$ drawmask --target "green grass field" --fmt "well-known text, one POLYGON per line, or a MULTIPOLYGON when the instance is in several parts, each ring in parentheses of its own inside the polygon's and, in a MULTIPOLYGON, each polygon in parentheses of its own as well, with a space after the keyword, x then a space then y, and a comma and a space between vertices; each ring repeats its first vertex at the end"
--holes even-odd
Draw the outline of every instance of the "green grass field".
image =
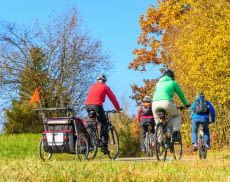
POLYGON ((38 159, 37 146, 39 141, 40 135, 28 134, 24 135, 4 135, 0 136, 0 181, 79 181, 156 181, 225 181, 223 182, 230 181, 230 153, 229 148, 218 151, 209 151, 207 160, 199 160, 197 154, 184 156, 182 161, 173 161, 159 162, 151 160, 152 161, 111 161, 106 157, 103 159, 96 159, 93 161, 77 161, 74 155, 54 155, 51 161, 47 162, 43 162, 38 159))

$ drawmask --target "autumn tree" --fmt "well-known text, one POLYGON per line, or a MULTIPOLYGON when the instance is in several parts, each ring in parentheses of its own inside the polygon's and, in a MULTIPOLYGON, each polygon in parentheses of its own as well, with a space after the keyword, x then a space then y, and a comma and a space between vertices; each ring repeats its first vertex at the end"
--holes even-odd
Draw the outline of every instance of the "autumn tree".
MULTIPOLYGON (((0 30, 0 80, 1 78, 0 89, 2 98, 7 99, 18 97, 19 89, 22 83, 21 81, 22 72, 28 72, 32 64, 30 54, 33 47, 40 49, 44 57, 42 65, 47 75, 40 78, 45 80, 48 76, 53 85, 49 88, 52 88, 53 96, 48 100, 51 100, 55 97, 59 99, 56 104, 51 106, 58 106, 65 105, 66 95, 69 95, 68 102, 78 110, 81 108, 89 85, 94 81, 96 75, 110 68, 108 57, 102 50, 102 44, 99 40, 94 40, 86 33, 81 30, 80 22, 76 10, 74 9, 56 17, 49 22, 47 26, 43 26, 38 23, 32 25, 28 28, 24 27, 20 28, 13 24, 4 21, 0 22, 1 29, 0 30)), ((27 93, 27 98, 29 101, 29 96, 31 91, 27 93)), ((30 87, 34 86, 37 84, 31 83, 30 87)), ((29 85, 28 83, 23 83, 29 85)))
MULTIPOLYGON (((156 65, 160 65, 171 68, 175 71, 177 81, 180 83, 190 101, 194 98, 196 93, 202 91, 206 94, 207 99, 211 100, 217 109, 219 117, 220 126, 225 126, 218 129, 222 132, 217 136, 221 136, 220 140, 225 140, 225 144, 228 139, 221 138, 229 131, 230 126, 227 124, 230 99, 230 92, 228 88, 230 81, 230 54, 229 50, 230 46, 230 35, 228 31, 230 28, 230 2, 226 0, 215 0, 211 1, 207 0, 167 0, 163 1, 159 1, 159 7, 150 6, 145 15, 140 17, 141 34, 137 42, 144 47, 134 50, 135 59, 128 66, 135 70, 144 70, 147 65, 151 64, 156 65)), ((142 88, 134 87, 135 95, 139 96, 149 88, 149 84, 154 85, 155 80, 149 82, 142 88)))
MULTIPOLYGON (((74 107, 77 112, 81 110, 84 105, 83 102, 85 98, 86 92, 89 86, 95 79, 96 75, 102 72, 109 70, 110 66, 108 56, 102 51, 102 43, 98 40, 94 40, 86 33, 82 31, 76 9, 72 9, 59 16, 56 17, 49 22, 47 26, 42 26, 37 22, 29 27, 19 27, 14 24, 2 21, 0 23, 0 81, 1 101, 5 101, 9 108, 6 113, 9 121, 15 121, 20 122, 19 115, 16 120, 11 118, 16 118, 14 114, 19 113, 14 110, 24 111, 28 113, 31 109, 29 106, 29 100, 35 88, 38 87, 41 99, 41 107, 65 107, 67 106, 74 107), (13 98, 12 107, 9 106, 13 98)), ((11 131, 15 131, 10 126, 11 131)))

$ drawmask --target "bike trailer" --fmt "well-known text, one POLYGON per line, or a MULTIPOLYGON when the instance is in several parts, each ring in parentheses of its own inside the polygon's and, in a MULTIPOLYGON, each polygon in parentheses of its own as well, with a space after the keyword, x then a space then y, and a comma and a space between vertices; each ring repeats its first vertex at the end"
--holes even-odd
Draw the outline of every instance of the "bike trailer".
POLYGON ((74 150, 76 138, 75 134, 74 119, 72 118, 48 118, 45 124, 45 131, 43 131, 43 137, 44 149, 46 152, 53 153, 73 153, 76 151, 74 150))

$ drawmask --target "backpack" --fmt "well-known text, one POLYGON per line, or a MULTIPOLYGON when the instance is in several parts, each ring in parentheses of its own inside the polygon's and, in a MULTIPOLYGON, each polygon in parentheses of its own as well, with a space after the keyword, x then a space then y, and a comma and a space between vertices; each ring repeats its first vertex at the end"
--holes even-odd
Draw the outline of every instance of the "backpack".
POLYGON ((206 101, 204 100, 206 99, 199 99, 201 100, 196 100, 195 103, 194 107, 193 112, 197 114, 203 114, 207 113, 207 115, 209 111, 209 107, 206 101))

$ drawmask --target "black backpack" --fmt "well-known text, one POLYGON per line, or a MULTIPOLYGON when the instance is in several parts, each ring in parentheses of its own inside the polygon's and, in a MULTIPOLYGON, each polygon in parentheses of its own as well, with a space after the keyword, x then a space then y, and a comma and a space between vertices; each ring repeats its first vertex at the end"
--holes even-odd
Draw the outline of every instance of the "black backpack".
POLYGON ((206 101, 204 100, 206 99, 199 99, 201 100, 196 100, 195 102, 195 106, 193 112, 197 114, 202 114, 209 113, 209 107, 206 101))

